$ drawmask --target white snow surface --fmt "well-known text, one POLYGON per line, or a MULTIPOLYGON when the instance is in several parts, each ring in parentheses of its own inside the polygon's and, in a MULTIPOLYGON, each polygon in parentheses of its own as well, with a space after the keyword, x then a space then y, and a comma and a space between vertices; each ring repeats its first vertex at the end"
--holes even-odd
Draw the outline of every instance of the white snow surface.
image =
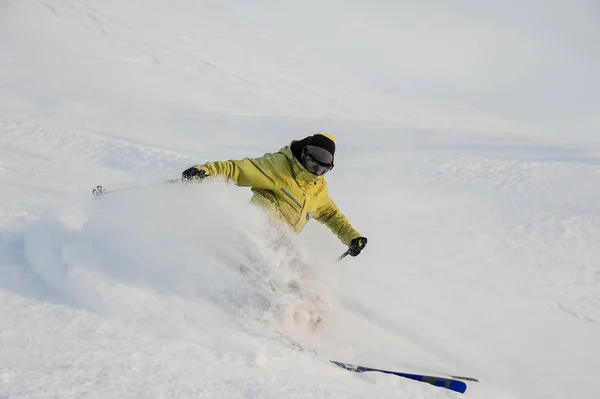
POLYGON ((458 398, 462 395, 414 381, 376 373, 353 374, 328 363, 330 359, 401 371, 473 376, 482 381, 468 385, 467 398, 596 398, 600 389, 600 283, 600 143, 541 138, 501 118, 462 108, 431 108, 384 93, 244 23, 206 1, 110 0, 7 0, 0 5, 0 398, 390 398, 458 398), (320 130, 337 136, 336 168, 328 175, 331 196, 370 244, 360 257, 335 260, 346 248, 324 227, 313 221, 302 234, 283 240, 261 211, 249 204, 250 191, 217 181, 191 186, 158 184, 194 164, 212 160, 260 156, 320 130), (292 315, 307 316, 317 297, 325 317, 315 331, 292 315), (299 278, 306 299, 268 289, 299 278), (93 199, 91 189, 99 183, 110 189, 135 188, 93 199), (296 256, 307 266, 302 280, 290 259, 296 256))

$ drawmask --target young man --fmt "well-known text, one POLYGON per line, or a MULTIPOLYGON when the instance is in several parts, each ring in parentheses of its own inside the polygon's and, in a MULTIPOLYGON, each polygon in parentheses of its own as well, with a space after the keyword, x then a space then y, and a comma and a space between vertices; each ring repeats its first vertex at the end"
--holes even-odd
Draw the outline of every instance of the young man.
POLYGON ((348 255, 358 256, 367 244, 367 239, 359 234, 340 211, 328 194, 328 187, 324 175, 334 167, 335 139, 329 134, 319 133, 291 143, 275 153, 267 153, 260 158, 211 162, 201 165, 197 165, 185 170, 182 175, 183 182, 197 182, 209 177, 221 176, 239 186, 250 187, 254 194, 251 202, 264 208, 272 215, 290 226, 294 232, 301 232, 308 220, 313 218, 329 227, 348 248, 348 255))

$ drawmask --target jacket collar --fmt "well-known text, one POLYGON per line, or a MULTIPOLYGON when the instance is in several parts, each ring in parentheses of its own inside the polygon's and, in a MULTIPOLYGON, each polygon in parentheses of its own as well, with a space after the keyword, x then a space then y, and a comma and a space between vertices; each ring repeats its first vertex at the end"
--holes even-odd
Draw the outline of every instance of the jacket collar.
MULTIPOLYGON (((299 182, 313 183, 322 182, 325 178, 322 176, 317 176, 307 170, 301 162, 295 158, 290 148, 291 144, 280 149, 279 152, 285 155, 288 159, 291 165, 294 179, 299 182)), ((292 141, 293 144, 296 141, 292 141)))

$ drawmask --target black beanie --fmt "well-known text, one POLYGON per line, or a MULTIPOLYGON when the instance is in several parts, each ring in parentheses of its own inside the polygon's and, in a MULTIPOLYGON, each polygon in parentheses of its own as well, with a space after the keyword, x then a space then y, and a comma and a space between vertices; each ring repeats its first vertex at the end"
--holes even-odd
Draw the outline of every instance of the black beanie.
POLYGON ((324 135, 320 134, 315 134, 308 139, 306 145, 314 146, 322 148, 329 152, 332 156, 335 155, 335 146, 336 148, 335 142, 328 137, 324 135))

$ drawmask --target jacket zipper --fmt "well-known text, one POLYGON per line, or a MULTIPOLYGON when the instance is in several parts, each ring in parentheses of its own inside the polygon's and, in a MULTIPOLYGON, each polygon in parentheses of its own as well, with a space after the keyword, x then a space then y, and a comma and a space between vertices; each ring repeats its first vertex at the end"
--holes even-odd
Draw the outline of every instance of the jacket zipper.
POLYGON ((299 207, 302 208, 302 204, 286 190, 283 188, 281 188, 281 191, 289 198, 299 207))

